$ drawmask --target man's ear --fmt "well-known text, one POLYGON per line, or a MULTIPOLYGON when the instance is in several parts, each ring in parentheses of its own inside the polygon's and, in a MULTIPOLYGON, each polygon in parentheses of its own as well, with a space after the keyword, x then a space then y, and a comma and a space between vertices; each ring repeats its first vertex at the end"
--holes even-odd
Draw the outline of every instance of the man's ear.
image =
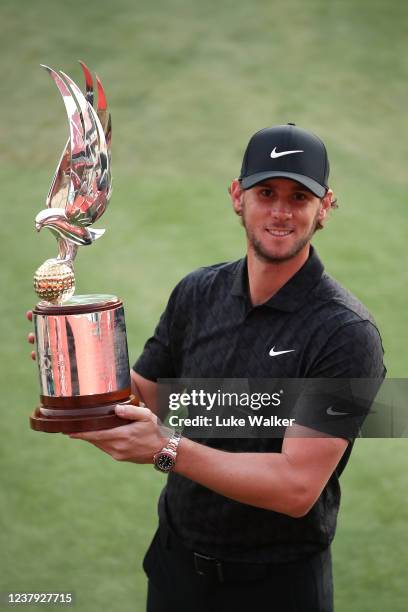
POLYGON ((231 184, 228 190, 230 195, 234 211, 237 215, 242 216, 243 198, 243 190, 238 180, 239 179, 234 179, 231 184))
POLYGON ((319 222, 323 225, 327 217, 329 211, 331 207, 331 203, 333 198, 333 191, 329 189, 321 201, 320 209, 318 217, 319 222))

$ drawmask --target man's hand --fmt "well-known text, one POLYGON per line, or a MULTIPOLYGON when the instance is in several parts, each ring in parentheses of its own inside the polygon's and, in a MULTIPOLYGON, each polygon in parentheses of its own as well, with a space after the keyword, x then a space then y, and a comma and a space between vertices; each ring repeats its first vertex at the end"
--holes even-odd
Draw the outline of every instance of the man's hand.
MULTIPOLYGON (((35 337, 34 333, 30 332, 27 337, 27 339, 30 344, 34 344, 35 342, 35 337)), ((26 312, 26 317, 31 323, 32 319, 32 311, 30 310, 26 312)), ((35 351, 31 351, 31 359, 35 360, 36 359, 36 355, 35 351)))
POLYGON ((135 421, 132 423, 108 430, 68 434, 71 438, 84 440, 89 442, 118 461, 126 461, 140 464, 153 463, 153 456, 165 446, 172 432, 163 427, 158 418, 148 408, 139 406, 116 405, 116 414, 124 419, 135 421))

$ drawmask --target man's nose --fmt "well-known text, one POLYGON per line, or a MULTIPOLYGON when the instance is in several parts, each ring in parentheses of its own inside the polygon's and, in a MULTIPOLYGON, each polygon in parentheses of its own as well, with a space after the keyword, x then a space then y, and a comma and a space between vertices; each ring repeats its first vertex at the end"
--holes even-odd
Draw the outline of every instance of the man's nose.
POLYGON ((287 219, 292 217, 292 211, 289 203, 288 203, 283 200, 279 199, 272 203, 271 209, 271 213, 273 217, 279 218, 283 217, 287 219))

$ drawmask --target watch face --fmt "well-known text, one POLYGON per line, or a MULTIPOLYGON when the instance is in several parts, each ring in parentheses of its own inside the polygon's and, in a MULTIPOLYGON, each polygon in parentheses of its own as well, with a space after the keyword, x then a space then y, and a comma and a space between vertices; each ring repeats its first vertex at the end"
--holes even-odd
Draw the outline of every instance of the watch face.
POLYGON ((155 464, 156 466, 160 471, 167 472, 171 470, 175 464, 175 460, 174 459, 170 454, 165 453, 161 453, 156 457, 155 464))

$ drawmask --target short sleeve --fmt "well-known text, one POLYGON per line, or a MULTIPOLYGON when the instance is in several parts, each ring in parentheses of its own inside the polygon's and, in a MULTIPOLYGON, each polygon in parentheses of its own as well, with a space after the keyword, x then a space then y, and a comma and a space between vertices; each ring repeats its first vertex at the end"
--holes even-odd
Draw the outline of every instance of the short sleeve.
POLYGON ((307 377, 315 377, 369 378, 385 378, 386 371, 383 361, 384 354, 380 334, 374 324, 367 320, 360 320, 342 326, 329 338, 312 365, 307 377))
POLYGON ((368 414, 387 371, 383 362, 383 349, 380 335, 376 327, 369 321, 362 320, 339 328, 329 339, 314 363, 308 378, 304 382, 303 388, 297 399, 294 414, 297 423, 326 434, 351 440, 359 435, 363 422, 368 414))
POLYGON ((155 382, 160 378, 172 378, 176 376, 171 346, 171 332, 172 322, 175 315, 176 307, 180 284, 180 282, 175 288, 172 293, 167 304, 166 308, 162 314, 152 337, 148 339, 141 354, 132 367, 133 370, 145 378, 155 382))

